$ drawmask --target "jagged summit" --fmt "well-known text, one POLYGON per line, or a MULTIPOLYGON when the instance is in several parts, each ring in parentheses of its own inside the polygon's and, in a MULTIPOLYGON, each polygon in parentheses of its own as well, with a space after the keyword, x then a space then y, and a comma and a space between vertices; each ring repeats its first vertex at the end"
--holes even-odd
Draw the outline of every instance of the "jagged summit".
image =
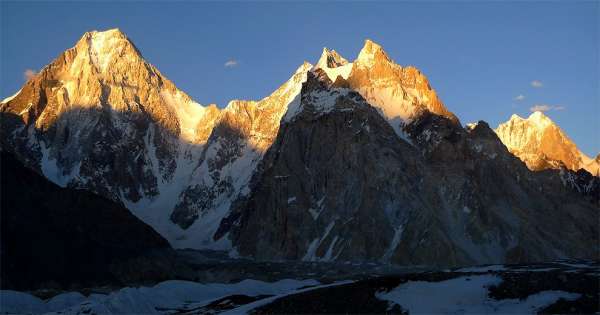
POLYGON ((367 38, 363 47, 354 62, 349 63, 334 50, 324 48, 320 58, 313 70, 322 69, 335 85, 349 88, 358 92, 373 106, 380 109, 381 113, 390 123, 399 136, 405 137, 403 129, 405 125, 425 112, 429 112, 446 117, 458 124, 458 118, 446 108, 430 85, 426 77, 415 67, 409 66, 404 68, 393 61, 380 45, 367 38))
POLYGON ((498 136, 508 149, 512 153, 524 161, 531 170, 556 169, 564 166, 569 169, 576 171, 582 168, 587 170, 596 176, 598 172, 598 166, 595 160, 587 156, 578 149, 575 144, 547 115, 540 111, 535 111, 526 119, 518 115, 513 114, 508 121, 499 125, 495 130, 498 136))
POLYGON ((391 61, 389 57, 381 45, 378 44, 369 39, 366 39, 364 45, 359 54, 356 61, 361 61, 368 64, 372 63, 375 59, 383 59, 387 61, 391 61))
POLYGON ((458 124, 458 118, 444 106, 427 79, 419 70, 412 66, 402 67, 394 62, 383 49, 381 45, 367 39, 357 58, 353 63, 353 68, 348 80, 350 87, 357 91, 371 104, 379 108, 398 134, 402 133, 403 126, 427 112, 446 117, 458 124))
POLYGON ((315 67, 318 68, 334 68, 346 65, 349 62, 334 50, 330 50, 324 46, 322 54, 320 58, 315 67))

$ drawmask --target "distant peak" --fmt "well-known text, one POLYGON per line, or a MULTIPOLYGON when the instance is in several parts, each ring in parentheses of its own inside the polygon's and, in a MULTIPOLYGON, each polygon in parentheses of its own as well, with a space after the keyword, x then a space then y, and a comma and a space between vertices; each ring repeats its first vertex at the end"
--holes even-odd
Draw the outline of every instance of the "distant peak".
POLYGON ((111 29, 110 29, 103 31, 94 30, 89 33, 95 34, 112 35, 124 35, 124 33, 118 28, 113 28, 111 29))
POLYGON ((541 111, 535 111, 530 115, 528 119, 550 119, 541 111))
POLYGON ((82 39, 90 40, 93 42, 102 42, 110 40, 128 40, 127 36, 118 28, 114 28, 109 30, 101 31, 95 30, 87 32, 82 36, 82 39))
POLYGON ((334 68, 348 64, 348 61, 340 55, 334 50, 329 50, 328 48, 324 47, 320 58, 316 66, 319 68, 334 68))
POLYGON ((522 120, 524 119, 520 116, 516 114, 512 114, 510 118, 510 120, 522 120))
POLYGON ((551 125, 554 125, 554 122, 547 116, 542 112, 540 111, 536 111, 530 115, 527 120, 535 124, 538 128, 543 129, 551 125))
POLYGON ((553 123, 552 120, 541 111, 536 111, 532 113, 525 119, 517 114, 512 114, 510 118, 510 121, 527 121, 537 123, 542 122, 546 124, 551 123, 553 123))
POLYGON ((378 44, 369 39, 366 39, 364 45, 359 54, 357 60, 366 61, 376 60, 382 58, 389 61, 389 58, 383 49, 381 45, 378 44))

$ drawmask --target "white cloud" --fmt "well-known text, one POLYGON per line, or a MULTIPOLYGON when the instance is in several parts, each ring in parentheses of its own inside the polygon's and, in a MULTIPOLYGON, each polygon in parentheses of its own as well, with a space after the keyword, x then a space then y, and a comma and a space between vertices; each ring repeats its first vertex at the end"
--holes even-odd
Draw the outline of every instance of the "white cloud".
POLYGON ((563 106, 558 105, 538 104, 533 105, 535 106, 530 107, 530 111, 532 112, 539 111, 543 112, 548 111, 554 111, 563 110, 566 108, 563 106))
POLYGON ((232 59, 225 62, 224 66, 229 68, 237 66, 240 63, 236 60, 232 59))
POLYGON ((531 83, 531 86, 535 88, 539 88, 543 87, 543 83, 541 81, 537 80, 533 80, 531 83))
POLYGON ((513 99, 516 101, 523 101, 525 98, 525 96, 521 94, 517 96, 513 99))
POLYGON ((36 71, 31 69, 26 69, 23 74, 26 81, 32 78, 36 75, 36 71))

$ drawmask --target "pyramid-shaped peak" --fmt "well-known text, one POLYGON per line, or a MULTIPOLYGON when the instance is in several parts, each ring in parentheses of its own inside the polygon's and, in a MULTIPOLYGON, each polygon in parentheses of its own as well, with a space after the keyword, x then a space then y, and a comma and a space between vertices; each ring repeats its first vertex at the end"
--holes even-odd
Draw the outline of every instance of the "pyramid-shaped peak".
POLYGON ((109 64, 116 59, 128 60, 128 62, 144 62, 143 57, 137 48, 129 38, 118 28, 102 31, 95 31, 86 32, 77 43, 75 48, 79 54, 88 55, 92 62, 98 67, 99 71, 103 72, 107 70, 109 64))
POLYGON ((329 50, 328 48, 324 47, 320 58, 317 64, 317 68, 334 68, 342 66, 348 64, 348 61, 340 55, 334 50, 329 50))
POLYGON ((370 61, 380 59, 390 60, 386 53, 383 49, 382 46, 376 43, 369 39, 365 39, 365 43, 358 56, 357 61, 370 61))

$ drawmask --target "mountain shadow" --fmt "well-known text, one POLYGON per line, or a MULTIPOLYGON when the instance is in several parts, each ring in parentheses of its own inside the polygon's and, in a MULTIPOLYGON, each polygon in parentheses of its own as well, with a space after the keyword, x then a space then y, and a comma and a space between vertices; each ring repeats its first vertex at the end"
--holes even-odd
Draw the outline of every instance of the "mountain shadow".
POLYGON ((131 284, 163 280, 171 277, 170 247, 167 241, 146 224, 142 222, 122 206, 88 191, 69 188, 62 188, 25 166, 6 150, 1 150, 1 249, 1 289, 31 290, 38 288, 73 289, 90 286, 131 284))

